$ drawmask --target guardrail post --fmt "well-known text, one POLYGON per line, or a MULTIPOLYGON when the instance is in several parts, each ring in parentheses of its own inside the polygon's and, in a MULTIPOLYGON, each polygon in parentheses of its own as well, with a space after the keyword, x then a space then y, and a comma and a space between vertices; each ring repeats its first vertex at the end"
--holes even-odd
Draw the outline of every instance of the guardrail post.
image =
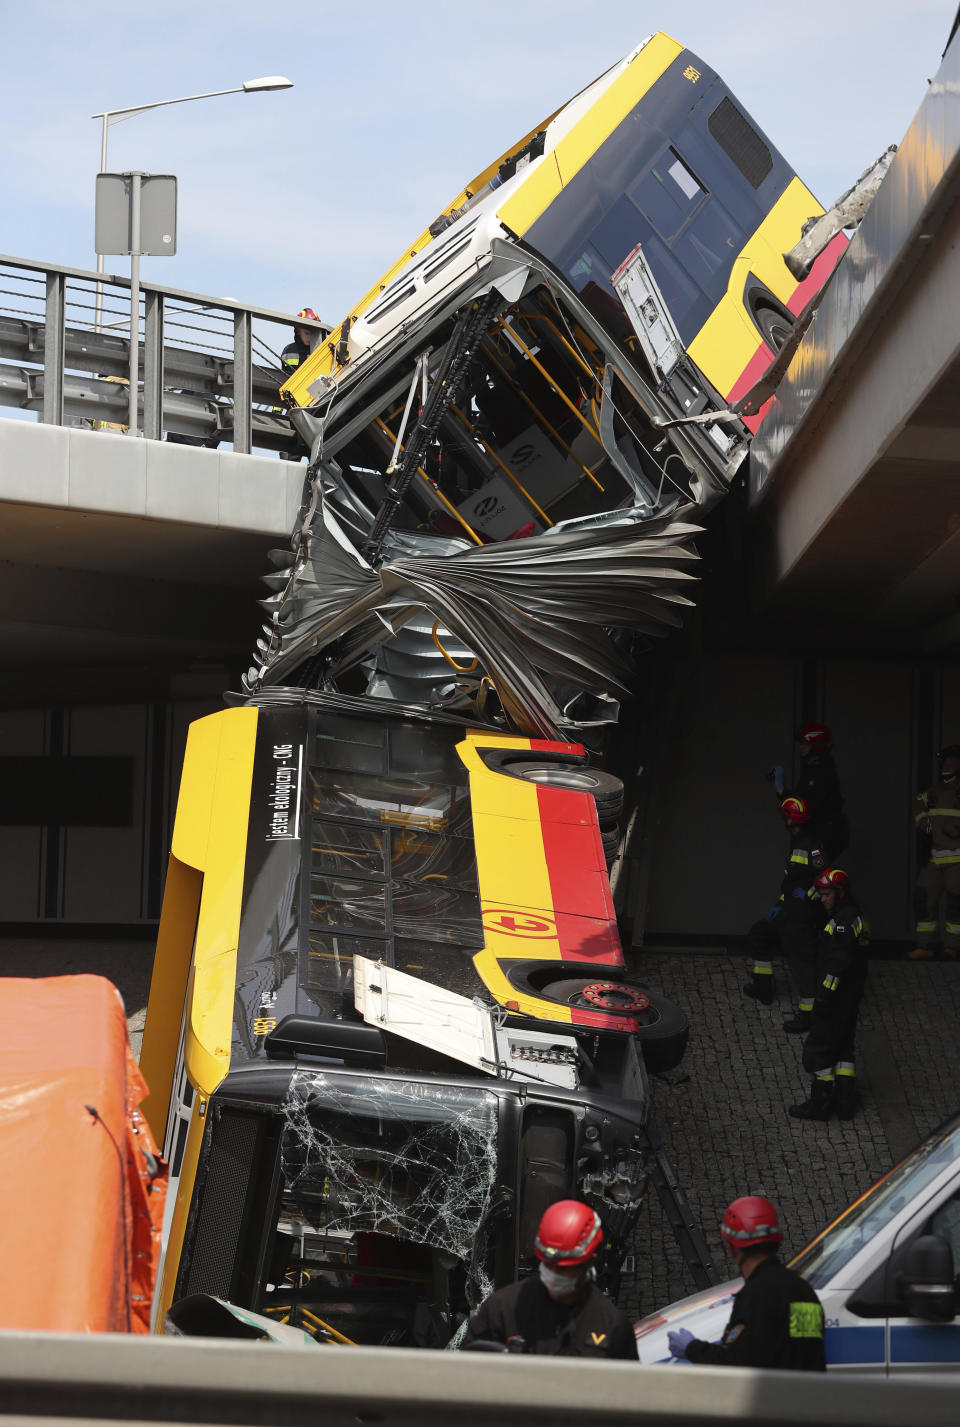
POLYGON ((149 289, 145 291, 144 352, 143 434, 146 439, 161 440, 163 427, 164 370, 164 295, 149 289))
POLYGON ((235 452, 250 453, 252 444, 252 314, 248 311, 235 310, 234 315, 234 422, 233 445, 235 452))
POLYGON ((45 323, 44 338, 44 384, 42 414, 42 423, 63 425, 63 401, 65 341, 65 311, 66 273, 49 270, 46 275, 45 323))

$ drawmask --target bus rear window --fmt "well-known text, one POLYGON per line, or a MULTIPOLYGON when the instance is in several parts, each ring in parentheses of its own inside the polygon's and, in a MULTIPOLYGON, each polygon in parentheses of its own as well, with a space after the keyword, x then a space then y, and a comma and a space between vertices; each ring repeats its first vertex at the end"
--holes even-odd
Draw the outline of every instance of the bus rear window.
POLYGON ((754 189, 758 189, 773 168, 773 159, 770 149, 750 123, 729 98, 724 98, 709 117, 708 126, 710 133, 754 189))

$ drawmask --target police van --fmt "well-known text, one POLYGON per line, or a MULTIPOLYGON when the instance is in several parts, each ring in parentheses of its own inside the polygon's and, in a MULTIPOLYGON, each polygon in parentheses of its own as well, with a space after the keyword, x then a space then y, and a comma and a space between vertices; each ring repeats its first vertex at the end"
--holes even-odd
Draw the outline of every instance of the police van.
MULTIPOLYGON (((827 1364, 831 1370, 892 1375, 953 1370, 960 1366, 960 1285, 955 1274, 960 1256, 960 1113, 944 1123, 910 1155, 855 1202, 789 1263, 816 1290, 825 1311, 827 1364)), ((667 1332, 684 1327, 706 1341, 720 1341, 740 1279, 685 1299, 639 1321, 635 1328, 639 1358, 646 1363, 681 1361, 670 1357, 667 1332)))

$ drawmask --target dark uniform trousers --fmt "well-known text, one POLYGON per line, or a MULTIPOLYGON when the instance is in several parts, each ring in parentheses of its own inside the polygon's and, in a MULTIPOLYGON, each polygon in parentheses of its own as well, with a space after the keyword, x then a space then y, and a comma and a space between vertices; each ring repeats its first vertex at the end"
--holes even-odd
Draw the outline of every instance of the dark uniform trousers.
POLYGON ((836 1095, 836 1109, 843 1116, 853 1113, 855 1094, 855 1037, 858 1014, 867 975, 867 931, 857 906, 849 897, 837 902, 821 934, 818 955, 818 987, 811 1028, 803 1046, 802 1064, 815 1080, 814 1093, 822 1098, 829 1092, 836 1095))
POLYGON ((824 1314, 816 1294, 802 1277, 773 1256, 758 1264, 735 1297, 730 1318, 719 1345, 696 1339, 687 1345, 685 1357, 693 1363, 814 1371, 825 1370, 824 1337, 824 1314))
POLYGON ((827 863, 820 836, 802 829, 793 834, 782 881, 779 908, 774 915, 757 921, 748 929, 747 940, 753 990, 749 993, 767 1005, 774 999, 774 956, 780 951, 787 961, 796 990, 798 1013, 811 1011, 816 989, 816 951, 817 937, 823 921, 818 902, 808 896, 810 888, 827 863))
POLYGON ((630 1321, 592 1281, 584 1285, 572 1303, 562 1303, 552 1299, 537 1275, 533 1275, 494 1293, 471 1315, 463 1347, 481 1338, 507 1344, 510 1339, 523 1339, 524 1352, 547 1355, 637 1360, 636 1342, 630 1321))

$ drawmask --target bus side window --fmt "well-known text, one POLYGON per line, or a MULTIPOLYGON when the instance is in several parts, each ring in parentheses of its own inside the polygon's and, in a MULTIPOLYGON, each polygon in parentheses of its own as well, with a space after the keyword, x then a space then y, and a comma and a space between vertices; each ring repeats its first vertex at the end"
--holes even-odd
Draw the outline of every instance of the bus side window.
POLYGON ((669 148, 641 180, 628 190, 629 197, 667 242, 674 237, 702 200, 707 197, 706 191, 676 152, 669 148))

